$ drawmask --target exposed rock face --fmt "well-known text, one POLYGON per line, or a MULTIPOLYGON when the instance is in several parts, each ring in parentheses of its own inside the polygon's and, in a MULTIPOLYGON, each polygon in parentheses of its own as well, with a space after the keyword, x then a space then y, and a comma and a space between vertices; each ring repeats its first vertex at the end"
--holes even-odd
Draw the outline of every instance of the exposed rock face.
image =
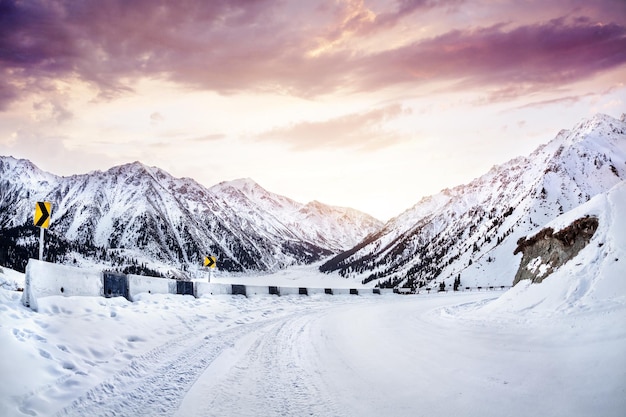
POLYGON ((530 279, 534 283, 539 283, 556 269, 577 255, 579 251, 587 245, 598 227, 598 219, 594 217, 585 217, 575 221, 569 226, 555 233, 552 228, 545 228, 529 239, 523 237, 518 240, 518 245, 513 254, 522 252, 523 256, 519 268, 513 281, 513 285, 524 279, 530 279))

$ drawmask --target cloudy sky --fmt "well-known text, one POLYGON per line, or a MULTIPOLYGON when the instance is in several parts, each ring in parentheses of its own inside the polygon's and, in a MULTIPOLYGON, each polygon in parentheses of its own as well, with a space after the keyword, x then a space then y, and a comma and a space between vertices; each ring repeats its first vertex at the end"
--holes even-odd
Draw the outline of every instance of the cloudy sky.
POLYGON ((422 197, 472 180, 495 165, 524 154, 597 111, 618 117, 626 110, 626 2, 622 0, 317 0, 213 0, 105 0, 0 0, 0 154, 29 159, 44 170, 62 175, 83 173, 137 160, 160 167, 178 177, 192 177, 208 187, 224 180, 251 177, 266 189, 303 202, 313 200, 357 208, 385 220, 409 208, 422 197))

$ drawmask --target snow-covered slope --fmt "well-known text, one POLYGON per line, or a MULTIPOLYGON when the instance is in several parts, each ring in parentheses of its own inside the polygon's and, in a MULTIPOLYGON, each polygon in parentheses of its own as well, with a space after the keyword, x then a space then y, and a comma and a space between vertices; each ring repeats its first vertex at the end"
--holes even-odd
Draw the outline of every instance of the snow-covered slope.
MULTIPOLYGON (((73 242, 107 249, 118 248, 136 253, 144 259, 154 260, 185 271, 192 264, 198 265, 205 255, 216 255, 221 271, 273 271, 289 265, 312 262, 349 248, 365 236, 379 228, 381 223, 368 215, 352 210, 327 206, 317 203, 302 204, 269 192, 251 180, 239 180, 220 184, 208 189, 189 178, 176 179, 159 168, 146 166, 137 162, 112 168, 105 172, 96 171, 83 175, 60 177, 43 172, 28 161, 0 156, 0 228, 7 229, 31 225, 33 208, 36 201, 47 200, 53 203, 50 232, 73 242)), ((114 262, 106 251, 95 251, 100 260, 114 262)))
POLYGON ((580 123, 571 131, 563 130, 549 143, 540 147, 528 157, 520 157, 493 168, 486 174, 468 184, 445 190, 433 196, 425 198, 413 207, 390 221, 377 233, 369 237, 350 250, 333 258, 320 267, 321 271, 337 271, 344 276, 361 278, 364 282, 375 282, 383 286, 403 286, 416 287, 443 281, 449 286, 460 275, 462 286, 511 285, 520 260, 512 255, 518 238, 547 223, 561 214, 578 206, 626 179, 626 122, 601 114, 580 123))
POLYGON ((626 305, 626 216, 626 182, 622 182, 605 193, 599 194, 586 203, 558 217, 546 225, 556 231, 562 230, 576 220, 587 216, 597 218, 599 226, 588 244, 573 258, 544 279, 540 284, 531 284, 530 280, 523 280, 497 300, 482 309, 486 312, 510 312, 517 313, 531 309, 536 314, 543 312, 564 312, 612 309, 615 305, 626 305))

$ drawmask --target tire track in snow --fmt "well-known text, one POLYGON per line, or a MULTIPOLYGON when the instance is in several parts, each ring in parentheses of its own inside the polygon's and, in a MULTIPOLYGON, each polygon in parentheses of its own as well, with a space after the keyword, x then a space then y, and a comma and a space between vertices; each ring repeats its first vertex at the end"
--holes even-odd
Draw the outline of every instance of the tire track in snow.
POLYGON ((239 351, 237 357, 231 357, 229 363, 222 367, 227 369, 220 372, 209 367, 199 379, 205 386, 195 392, 190 392, 183 402, 177 416, 222 416, 226 415, 249 416, 337 416, 341 415, 334 400, 334 393, 330 393, 322 379, 319 364, 315 362, 316 355, 311 350, 314 346, 310 335, 311 324, 326 313, 309 311, 295 314, 269 326, 264 333, 254 334, 254 339, 239 351))
POLYGON ((250 332, 258 332, 282 318, 275 318, 259 322, 239 325, 213 334, 206 334, 207 329, 196 334, 186 334, 164 344, 132 360, 127 367, 88 391, 67 407, 58 412, 56 416, 141 416, 172 415, 177 409, 184 395, 209 365, 225 350, 233 347, 236 341, 250 332))

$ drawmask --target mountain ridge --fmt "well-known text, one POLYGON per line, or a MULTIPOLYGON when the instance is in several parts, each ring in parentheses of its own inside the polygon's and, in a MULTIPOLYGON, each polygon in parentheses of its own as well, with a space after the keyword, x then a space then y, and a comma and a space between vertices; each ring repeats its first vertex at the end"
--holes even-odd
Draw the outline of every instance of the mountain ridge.
POLYGON ((221 270, 244 273, 274 271, 293 265, 306 264, 329 258, 319 267, 322 272, 335 272, 368 285, 417 288, 442 283, 449 286, 459 277, 466 286, 511 285, 518 259, 513 256, 517 239, 546 224, 557 216, 582 204, 626 178, 626 116, 620 120, 599 114, 575 124, 573 129, 560 131, 554 138, 531 153, 494 166, 485 174, 469 182, 426 197, 384 224, 354 209, 330 206, 314 201, 303 204, 268 191, 249 178, 222 182, 207 188, 190 178, 176 178, 157 167, 150 167, 138 161, 84 174, 61 177, 38 169, 31 161, 0 156, 0 227, 13 237, 4 244, 20 245, 33 256, 34 236, 31 218, 33 203, 47 198, 53 201, 51 234, 56 234, 56 249, 65 248, 65 254, 57 257, 58 262, 82 262, 88 259, 123 269, 145 263, 149 268, 189 277, 206 254, 217 256, 221 270), (89 254, 81 253, 81 244, 89 254))
POLYGON ((34 201, 49 200, 53 202, 50 232, 70 241, 111 250, 134 252, 148 262, 153 258, 164 267, 171 264, 177 274, 183 274, 193 265, 199 264, 205 255, 217 256, 221 269, 232 272, 272 271, 291 265, 313 262, 349 247, 366 234, 379 227, 381 223, 365 213, 323 205, 303 204, 269 192, 250 179, 223 183, 207 188, 192 179, 174 177, 158 167, 149 167, 138 161, 113 167, 107 170, 63 177, 41 171, 32 162, 11 157, 0 157, 0 226, 4 229, 31 226, 34 201))
POLYGON ((562 130, 553 140, 539 147, 527 157, 521 156, 491 168, 486 174, 467 183, 422 199, 415 205, 387 222, 380 231, 362 241, 347 251, 332 258, 319 267, 322 272, 337 272, 343 276, 382 286, 418 288, 442 283, 450 287, 455 278, 461 278, 465 285, 510 285, 515 274, 516 259, 512 257, 517 239, 559 215, 582 204, 595 195, 605 191, 626 178, 626 119, 619 120, 600 114, 579 123, 571 130, 562 130), (490 282, 485 283, 484 273, 488 270, 495 274, 490 282))

